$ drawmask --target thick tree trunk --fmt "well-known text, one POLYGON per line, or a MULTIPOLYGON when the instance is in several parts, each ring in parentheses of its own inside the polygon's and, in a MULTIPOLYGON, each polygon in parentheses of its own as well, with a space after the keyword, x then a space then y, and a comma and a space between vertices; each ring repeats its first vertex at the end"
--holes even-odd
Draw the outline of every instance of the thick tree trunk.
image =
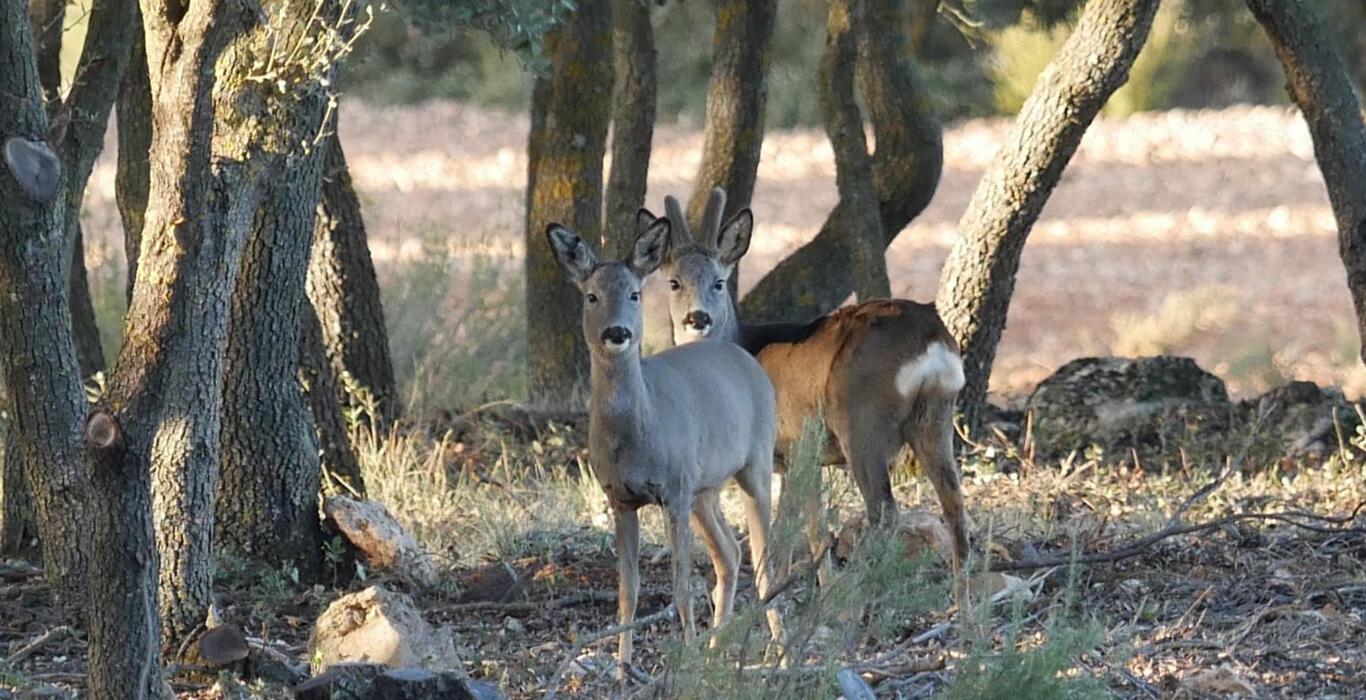
POLYGON ((837 184, 841 204, 847 212, 848 244, 855 291, 860 301, 890 297, 877 197, 861 113, 855 99, 855 34, 866 30, 866 9, 862 0, 831 0, 828 12, 826 46, 820 65, 820 102, 824 126, 835 155, 837 184))
MULTIPOLYGON (((256 213, 253 231, 246 247, 232 305, 232 320, 225 361, 221 480, 218 496, 218 541, 224 547, 268 564, 293 563, 304 581, 315 579, 321 566, 321 534, 317 503, 321 482, 321 466, 310 414, 299 384, 300 327, 307 302, 305 285, 322 184, 326 142, 313 143, 328 127, 328 87, 335 78, 335 67, 300 81, 286 98, 271 101, 268 123, 255 138, 263 143, 290 144, 294 148, 277 156, 283 160, 263 188, 262 205, 256 213)), ((301 22, 284 36, 268 36, 262 31, 229 54, 232 61, 220 61, 219 72, 239 79, 250 72, 253 60, 269 51, 270 41, 290 45, 313 35, 301 22)), ((286 6, 292 16, 305 16, 315 8, 312 0, 300 0, 286 6)), ((333 25, 340 16, 339 3, 322 5, 326 25, 333 25)))
POLYGON ((967 381, 958 404, 972 426, 984 401, 993 360, 1004 325, 1023 246, 1031 228, 1090 124, 1110 95, 1127 80, 1129 70, 1144 43, 1160 1, 1156 0, 1090 0, 1070 37, 1042 73, 1019 115, 1014 129, 980 182, 959 226, 960 235, 945 264, 937 299, 938 308, 961 347, 967 381))
POLYGON ((117 100, 117 127, 118 153, 115 184, 116 199, 123 226, 127 266, 126 273, 126 297, 131 302, 144 219, 148 202, 149 172, 149 154, 152 134, 151 101, 145 41, 140 30, 135 37, 129 61, 117 100))
POLYGON ((526 253, 526 292, 529 396, 532 402, 554 411, 582 408, 587 381, 588 357, 581 330, 579 294, 562 274, 543 235, 548 223, 557 222, 576 230, 585 240, 601 241, 602 164, 611 102, 611 35, 609 0, 584 0, 546 39, 546 50, 552 65, 548 73, 537 78, 533 89, 528 154, 526 253))
POLYGON ((1284 69, 1289 94, 1302 111, 1309 126, 1318 164, 1325 181, 1338 229, 1339 253, 1346 269, 1348 285, 1355 309, 1362 346, 1360 355, 1366 360, 1366 129, 1361 104, 1349 74, 1334 46, 1331 36, 1314 13, 1313 5, 1299 0, 1248 0, 1247 4, 1267 34, 1284 69))
POLYGON ((656 109, 656 53, 648 0, 613 0, 612 7, 615 81, 612 114, 612 162, 606 193, 606 219, 604 229, 604 249, 613 259, 627 256, 634 241, 636 213, 644 204, 656 109))
POLYGON ((6 153, 0 172, 0 287, 0 363, 12 413, 14 439, 6 447, 20 452, 35 508, 46 572, 60 605, 75 611, 84 604, 87 555, 85 508, 87 474, 80 444, 80 427, 85 405, 70 327, 67 294, 69 248, 64 236, 60 160, 47 141, 49 130, 24 4, 18 0, 0 0, 0 127, 0 144, 6 153), (25 152, 44 167, 24 166, 18 156, 25 152))
POLYGON ((157 624, 157 569, 154 533, 150 474, 124 455, 125 439, 110 413, 97 410, 85 424, 85 444, 91 467, 91 499, 88 513, 91 536, 90 578, 93 582, 89 597, 89 696, 95 700, 151 699, 174 698, 161 674, 160 630, 157 624))
POLYGON ((322 490, 324 495, 346 495, 364 497, 365 488, 358 459, 352 445, 347 423, 339 401, 333 367, 328 362, 324 352, 322 329, 312 304, 305 304, 301 310, 299 361, 299 382, 309 406, 314 433, 318 443, 322 469, 322 490))
MULTIPOLYGON (((155 0, 143 0, 142 9, 147 52, 152 113, 149 195, 136 279, 121 350, 106 391, 93 413, 106 414, 122 441, 101 468, 151 473, 154 527, 160 567, 158 585, 162 648, 174 649, 203 618, 210 599, 214 494, 217 479, 223 358, 232 291, 245 236, 251 225, 262 175, 240 143, 214 136, 216 101, 214 67, 225 46, 256 17, 243 6, 223 0, 209 0, 187 6, 155 0)), ((92 664, 104 653, 92 648, 92 664)))
MULTIPOLYGON (((334 377, 348 376, 352 385, 369 393, 379 415, 370 417, 381 430, 398 417, 401 407, 395 381, 379 288, 358 200, 335 126, 323 147, 326 151, 321 202, 317 214, 307 280, 307 293, 321 324, 323 346, 334 377)), ((343 382, 334 382, 338 401, 344 406, 365 408, 347 389, 343 382)))
MULTIPOLYGON (((942 131, 931 110, 932 100, 916 78, 905 41, 897 29, 906 25, 900 0, 866 0, 867 32, 857 32, 857 69, 859 89, 864 98, 876 143, 872 164, 885 246, 890 243, 929 203, 938 185, 943 163, 942 131)), ((741 302, 741 313, 750 323, 812 318, 834 309, 854 290, 854 273, 848 264, 849 210, 838 204, 828 217, 817 236, 764 276, 741 302)))
POLYGON ((713 60, 706 107, 705 132, 702 158, 688 207, 688 218, 695 231, 698 227, 712 188, 721 187, 728 193, 723 221, 751 203, 764 134, 764 122, 771 40, 776 17, 776 0, 720 0, 717 5, 716 25, 713 40, 713 60))

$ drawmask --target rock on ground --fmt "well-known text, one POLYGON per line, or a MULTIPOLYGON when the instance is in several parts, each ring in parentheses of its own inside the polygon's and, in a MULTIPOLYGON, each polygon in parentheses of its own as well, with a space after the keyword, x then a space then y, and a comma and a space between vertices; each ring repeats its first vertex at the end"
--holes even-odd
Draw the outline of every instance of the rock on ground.
POLYGON ((1053 459, 1097 445, 1110 454, 1134 451, 1145 464, 1177 458, 1177 449, 1204 432, 1225 430, 1233 408, 1222 380, 1199 367, 1192 358, 1159 356, 1136 358, 1103 357, 1078 359, 1068 363, 1038 385, 1026 403, 1037 458, 1053 459))
POLYGON ((333 496, 325 500, 324 509, 326 517, 359 552, 365 564, 373 569, 392 572, 413 582, 426 586, 434 586, 438 580, 437 568, 431 556, 421 548, 413 537, 388 511, 382 504, 374 501, 360 501, 344 496, 333 496))
POLYGON ((367 662, 383 664, 392 668, 419 667, 439 672, 460 668, 451 631, 447 628, 434 628, 426 622, 407 595, 390 591, 380 586, 373 586, 362 591, 345 596, 333 602, 316 622, 309 644, 309 656, 320 670, 341 662, 367 662))

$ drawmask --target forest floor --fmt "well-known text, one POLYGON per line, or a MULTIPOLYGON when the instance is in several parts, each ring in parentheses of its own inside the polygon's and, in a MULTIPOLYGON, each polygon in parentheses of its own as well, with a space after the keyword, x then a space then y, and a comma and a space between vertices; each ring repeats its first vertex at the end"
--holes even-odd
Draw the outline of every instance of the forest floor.
MULTIPOLYGON (((1337 455, 1241 462, 1213 492, 1191 504, 1181 522, 1212 526, 1158 541, 1119 561, 1014 572, 1000 601, 957 608, 936 563, 911 566, 882 550, 849 560, 828 592, 802 581, 776 602, 804 643, 795 652, 805 672, 767 673, 753 668, 764 653, 763 625, 742 619, 716 654, 682 646, 677 621, 649 625, 637 643, 640 677, 623 687, 565 661, 584 653, 586 664, 606 667, 611 640, 580 650, 578 643, 614 623, 615 568, 609 516, 596 483, 585 472, 581 427, 549 425, 530 430, 469 419, 463 410, 521 391, 519 346, 525 117, 476 111, 456 104, 385 108, 345 104, 342 131, 372 237, 396 360, 415 422, 403 432, 359 439, 371 497, 386 504, 442 563, 443 584, 421 590, 382 576, 301 587, 286 570, 246 570, 224 561, 217 588, 232 620, 304 661, 310 622, 339 594, 377 582, 411 592, 430 621, 453 627, 466 670, 518 698, 541 698, 563 668, 561 696, 606 697, 661 689, 681 697, 835 697, 828 676, 848 666, 875 680, 879 697, 1047 697, 1116 694, 1123 697, 1366 697, 1366 540, 1358 523, 1289 516, 1295 523, 1238 514, 1306 512, 1340 518, 1353 515, 1366 488, 1360 436, 1343 435, 1337 455), (478 571, 505 562, 529 582, 512 603, 466 602, 478 571)), ((1214 112, 1145 114, 1093 126, 1027 245, 993 384, 999 401, 1016 401, 1059 365, 1082 354, 1189 354, 1245 397, 1295 378, 1342 387, 1354 398, 1366 387, 1330 213, 1303 122, 1285 108, 1239 108, 1214 112)), ((1195 464, 1180 473, 1143 472, 1095 453, 1038 465, 1025 446, 990 438, 965 458, 965 486, 977 552, 995 563, 1053 554, 1108 552, 1162 528, 1224 464, 1195 464)), ((835 199, 831 151, 818 130, 770 133, 754 199, 758 230, 740 276, 744 287, 814 234, 835 199)), ((1010 122, 985 119, 946 128, 946 172, 933 205, 891 246, 888 266, 896 293, 931 299, 958 219, 1010 122)), ((36 570, 0 565, 0 698, 37 690, 57 696, 84 683, 82 634, 59 635, 8 667, 5 658, 61 624, 36 570)), ((85 220, 90 263, 108 351, 115 344, 123 289, 110 150, 95 171, 85 220)), ((688 192, 702 137, 694 126, 664 126, 658 131, 648 204, 688 192)), ((641 615, 669 604, 668 563, 660 518, 648 513, 645 534, 641 615)), ((928 485, 903 468, 894 483, 901 502, 938 512, 928 485)), ((828 471, 831 500, 846 518, 861 510, 847 477, 828 471)), ((695 564, 699 621, 709 614, 700 590, 711 569, 700 552, 695 564)), ((184 697, 219 697, 209 681, 178 685, 184 697)), ((753 612, 753 580, 745 569, 737 608, 753 612)), ((1233 436, 1215 452, 1233 459, 1243 439, 1233 436)), ((734 493, 726 494, 729 520, 740 523, 734 493)))

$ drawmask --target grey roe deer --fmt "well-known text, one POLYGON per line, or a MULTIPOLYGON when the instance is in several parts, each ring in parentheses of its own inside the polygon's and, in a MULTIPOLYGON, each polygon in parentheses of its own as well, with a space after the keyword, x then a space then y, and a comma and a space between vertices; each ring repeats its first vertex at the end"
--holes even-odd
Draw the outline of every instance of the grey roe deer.
MULTIPOLYGON (((643 334, 641 290, 645 278, 662 264, 670 242, 670 221, 651 217, 638 231, 632 255, 626 261, 599 262, 586 243, 571 230, 552 223, 545 234, 560 264, 583 294, 582 329, 592 357, 589 441, 590 463, 614 511, 619 572, 619 622, 634 621, 638 596, 639 508, 652 503, 664 507, 672 546, 673 595, 687 641, 695 637, 691 589, 691 523, 699 529, 708 547, 715 572, 713 626, 721 624, 732 610, 739 566, 740 549, 720 510, 720 489, 733 476, 743 492, 750 535, 749 541, 759 595, 766 595, 772 583, 767 547, 771 513, 770 493, 776 426, 775 396, 770 380, 753 357, 731 343, 710 343, 677 348, 642 359, 640 345, 643 334)), ((619 636, 619 676, 632 657, 632 632, 619 636)), ((771 608, 768 620, 775 641, 781 638, 781 621, 771 608)))
POLYGON ((824 414, 829 436, 827 464, 843 460, 853 474, 872 522, 895 522, 897 507, 891 491, 889 468, 905 442, 910 444, 934 487, 953 540, 952 565, 961 570, 969 546, 959 471, 953 453, 952 417, 957 394, 965 382, 957 345, 932 305, 900 299, 875 300, 840 309, 806 323, 749 325, 740 321, 726 283, 750 244, 754 217, 749 209, 740 210, 722 227, 725 194, 719 187, 710 194, 697 237, 692 235, 676 198, 665 197, 666 217, 673 222, 674 242, 662 267, 670 286, 670 312, 675 343, 681 345, 705 338, 736 343, 756 356, 775 386, 779 414, 778 449, 781 454, 792 447, 808 418, 824 414))

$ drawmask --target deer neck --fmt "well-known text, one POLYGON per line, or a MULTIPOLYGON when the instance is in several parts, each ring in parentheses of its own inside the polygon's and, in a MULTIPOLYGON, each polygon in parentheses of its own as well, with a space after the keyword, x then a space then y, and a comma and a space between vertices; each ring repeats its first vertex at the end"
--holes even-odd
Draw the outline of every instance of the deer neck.
POLYGON ((593 425, 609 429, 615 434, 634 433, 641 430, 650 412, 650 400, 643 377, 641 359, 638 352, 627 352, 617 356, 593 356, 591 364, 591 384, 590 419, 593 425))

